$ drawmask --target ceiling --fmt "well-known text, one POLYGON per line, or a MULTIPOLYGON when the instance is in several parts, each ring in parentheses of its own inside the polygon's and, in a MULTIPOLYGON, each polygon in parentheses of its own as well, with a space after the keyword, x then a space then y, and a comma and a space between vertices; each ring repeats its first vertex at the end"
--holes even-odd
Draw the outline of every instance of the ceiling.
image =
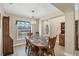
POLYGON ((53 4, 52 2, 52 6, 53 5, 62 11, 63 13, 71 11, 74 11, 75 10, 74 6, 75 8, 75 4, 73 3, 57 3, 53 4))
MULTIPOLYGON (((6 13, 7 13, 20 16, 27 17, 32 17, 34 14, 34 17, 39 18, 47 16, 51 14, 53 14, 53 17, 56 12, 59 16, 60 15, 64 13, 62 12, 51 4, 49 3, 0 3, 0 4, 6 13), (34 10, 35 11, 33 15, 32 10, 34 10)), ((55 14, 55 16, 56 16, 56 15, 55 14)))

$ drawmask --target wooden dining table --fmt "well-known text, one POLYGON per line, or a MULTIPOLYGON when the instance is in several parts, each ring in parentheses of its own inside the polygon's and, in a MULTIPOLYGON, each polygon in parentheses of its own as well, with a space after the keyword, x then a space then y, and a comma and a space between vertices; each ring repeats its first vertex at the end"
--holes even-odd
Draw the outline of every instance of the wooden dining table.
POLYGON ((37 46, 39 49, 39 56, 41 56, 41 51, 42 53, 41 49, 48 46, 48 38, 44 37, 37 37, 39 38, 35 37, 29 37, 29 39, 28 39, 32 45, 37 46))

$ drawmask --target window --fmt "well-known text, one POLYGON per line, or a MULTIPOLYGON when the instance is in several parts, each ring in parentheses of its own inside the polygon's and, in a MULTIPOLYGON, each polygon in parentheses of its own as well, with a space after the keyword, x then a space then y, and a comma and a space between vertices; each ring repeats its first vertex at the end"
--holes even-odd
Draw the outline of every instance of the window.
POLYGON ((17 31, 17 39, 25 39, 26 34, 27 32, 31 32, 31 23, 28 21, 16 21, 17 31))

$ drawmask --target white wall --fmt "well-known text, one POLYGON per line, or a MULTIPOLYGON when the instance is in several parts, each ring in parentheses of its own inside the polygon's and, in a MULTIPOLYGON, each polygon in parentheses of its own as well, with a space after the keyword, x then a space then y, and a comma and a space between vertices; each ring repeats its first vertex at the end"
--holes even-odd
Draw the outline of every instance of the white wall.
POLYGON ((2 23, 1 16, 1 12, 0 15, 0 54, 1 56, 2 48, 2 23))
POLYGON ((61 31, 61 23, 64 22, 65 22, 65 16, 60 16, 62 17, 58 17, 50 20, 51 30, 51 34, 50 35, 54 36, 55 35, 59 35, 61 31))
POLYGON ((0 18, 0 55, 4 54, 2 52, 3 47, 2 46, 3 43, 1 42, 3 41, 2 38, 2 18, 4 14, 5 16, 5 14, 2 8, 1 7, 0 5, 0 15, 1 13, 0 18))
POLYGON ((75 33, 74 35, 75 31, 75 18, 74 11, 70 11, 72 12, 66 12, 65 15, 66 22, 65 23, 65 33, 66 31, 65 36, 65 52, 69 54, 74 55, 75 47, 75 41, 74 43, 75 39, 75 33))
MULTIPOLYGON (((59 40, 59 35, 61 31, 61 22, 65 22, 65 16, 59 16, 61 17, 51 18, 53 19, 48 19, 49 29, 49 36, 53 37, 57 35, 57 41, 59 41, 58 38, 59 40)), ((44 25, 45 27, 45 23, 44 22, 46 21, 42 21, 41 25, 42 23, 41 28, 41 34, 43 35, 45 34, 43 34, 45 30, 44 25)))

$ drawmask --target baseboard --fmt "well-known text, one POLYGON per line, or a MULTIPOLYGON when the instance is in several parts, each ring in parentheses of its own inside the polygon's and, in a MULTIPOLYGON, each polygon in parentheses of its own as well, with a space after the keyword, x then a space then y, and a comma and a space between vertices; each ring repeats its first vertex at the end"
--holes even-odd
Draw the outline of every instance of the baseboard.
POLYGON ((26 44, 25 42, 23 43, 14 44, 13 46, 17 46, 21 45, 26 44))
POLYGON ((71 53, 64 52, 64 55, 67 56, 73 56, 75 55, 69 54, 71 53))

